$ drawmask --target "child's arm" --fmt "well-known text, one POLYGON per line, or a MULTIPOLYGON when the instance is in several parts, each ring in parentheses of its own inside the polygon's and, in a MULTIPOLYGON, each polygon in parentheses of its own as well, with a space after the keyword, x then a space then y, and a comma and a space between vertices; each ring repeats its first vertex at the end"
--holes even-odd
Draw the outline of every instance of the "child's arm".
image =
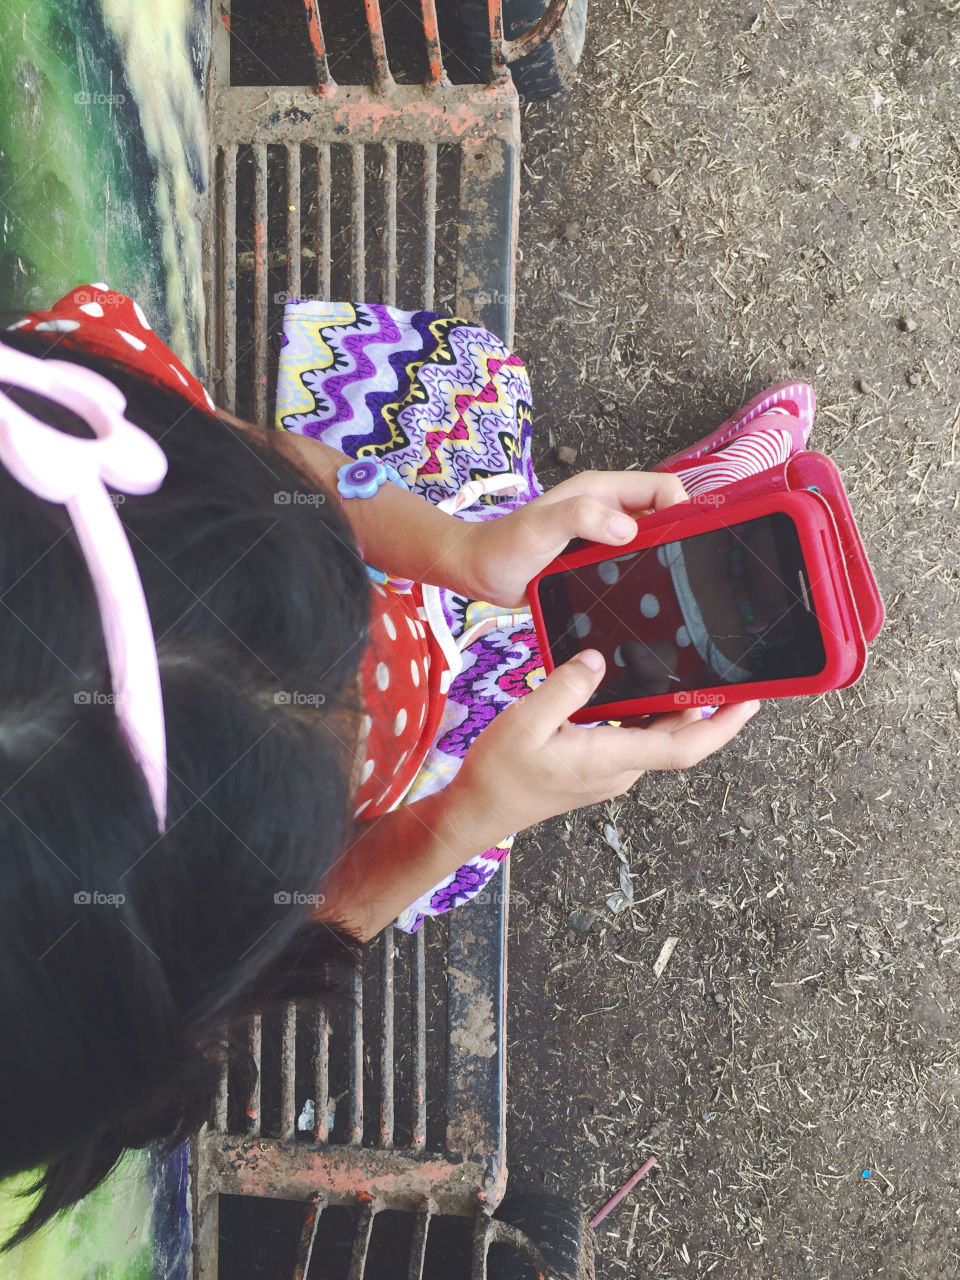
MULTIPOLYGON (((390 575, 450 588, 471 599, 488 601, 510 609, 526 604, 526 586, 575 536, 614 546, 629 542, 636 534, 636 521, 629 513, 641 514, 685 499, 681 482, 673 475, 631 471, 618 473, 584 472, 561 483, 545 495, 496 520, 469 523, 440 511, 431 503, 390 483, 383 484, 372 499, 344 499, 342 508, 366 562, 390 575)), ((351 459, 315 439, 294 433, 267 431, 219 410, 220 417, 234 426, 258 435, 267 448, 278 449, 297 463, 303 472, 337 501, 337 469, 351 459)))
POLYGON ((420 895, 508 835, 557 814, 614 797, 630 788, 643 771, 691 767, 729 741, 760 706, 757 702, 725 705, 710 720, 701 720, 699 709, 657 717, 641 728, 588 727, 569 724, 568 716, 587 703, 601 681, 604 665, 601 655, 590 649, 557 669, 536 689, 501 713, 471 747, 458 774, 446 789, 365 823, 320 887, 326 899, 321 914, 346 926, 365 941, 375 935, 420 895))

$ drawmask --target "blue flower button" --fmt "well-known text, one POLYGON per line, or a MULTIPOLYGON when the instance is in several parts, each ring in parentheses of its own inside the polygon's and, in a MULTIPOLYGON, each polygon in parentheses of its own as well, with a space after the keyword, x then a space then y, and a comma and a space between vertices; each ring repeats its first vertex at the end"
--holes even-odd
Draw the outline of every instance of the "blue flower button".
POLYGON ((382 484, 389 481, 406 490, 407 486, 394 469, 376 459, 361 459, 340 467, 337 473, 338 478, 337 487, 341 495, 348 498, 369 498, 374 496, 382 484))

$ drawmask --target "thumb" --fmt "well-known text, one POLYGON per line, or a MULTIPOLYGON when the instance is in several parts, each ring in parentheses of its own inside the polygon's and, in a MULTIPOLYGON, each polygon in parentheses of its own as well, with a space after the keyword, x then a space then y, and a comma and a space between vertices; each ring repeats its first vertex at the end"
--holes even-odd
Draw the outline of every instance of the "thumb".
POLYGON ((575 712, 586 704, 599 685, 605 670, 605 660, 597 650, 587 649, 557 668, 535 689, 522 699, 518 706, 522 711, 528 727, 545 741, 575 712))
POLYGON ((637 532, 637 522, 633 517, 589 494, 581 493, 539 506, 532 502, 528 508, 531 517, 536 516, 538 534, 547 545, 562 545, 576 537, 608 545, 622 544, 634 538, 637 532))

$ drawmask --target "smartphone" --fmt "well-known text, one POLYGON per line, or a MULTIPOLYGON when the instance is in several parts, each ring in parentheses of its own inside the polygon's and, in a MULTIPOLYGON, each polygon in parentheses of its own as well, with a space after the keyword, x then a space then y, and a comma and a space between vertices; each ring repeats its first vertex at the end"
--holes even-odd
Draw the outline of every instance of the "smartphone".
POLYGON ((647 519, 658 523, 645 530, 641 519, 636 543, 612 556, 609 547, 592 546, 561 557, 531 584, 530 599, 548 671, 587 647, 599 650, 607 662, 604 677, 589 704, 572 718, 587 721, 763 697, 783 696, 838 687, 856 675, 859 649, 842 558, 829 512, 814 496, 788 493, 708 512, 682 513, 675 507, 647 519))

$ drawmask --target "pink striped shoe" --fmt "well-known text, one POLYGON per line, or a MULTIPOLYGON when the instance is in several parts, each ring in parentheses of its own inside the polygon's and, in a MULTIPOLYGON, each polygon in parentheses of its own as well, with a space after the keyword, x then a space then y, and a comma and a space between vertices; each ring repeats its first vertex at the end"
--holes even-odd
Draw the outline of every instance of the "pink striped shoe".
POLYGON ((669 457, 652 468, 653 472, 670 471, 716 451, 736 438, 751 434, 756 430, 769 429, 774 423, 769 416, 762 424, 755 421, 765 415, 777 415, 776 426, 789 432, 793 442, 791 452, 798 452, 804 449, 813 424, 816 406, 814 389, 808 384, 794 382, 778 384, 760 393, 743 406, 712 433, 692 446, 669 457))

